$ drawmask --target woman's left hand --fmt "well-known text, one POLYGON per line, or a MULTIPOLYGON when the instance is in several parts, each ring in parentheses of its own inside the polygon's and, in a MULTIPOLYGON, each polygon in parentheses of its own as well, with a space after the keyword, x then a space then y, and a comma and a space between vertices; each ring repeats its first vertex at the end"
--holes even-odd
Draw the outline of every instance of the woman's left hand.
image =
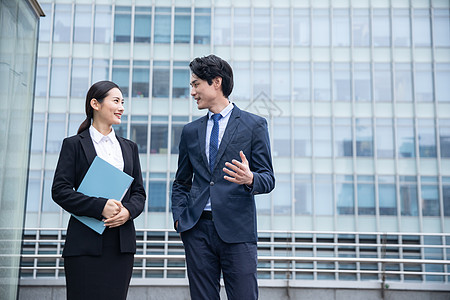
POLYGON ((105 219, 104 222, 105 226, 111 228, 117 227, 122 225, 129 220, 130 216, 130 214, 128 210, 123 206, 122 205, 120 212, 114 216, 108 219, 105 219))

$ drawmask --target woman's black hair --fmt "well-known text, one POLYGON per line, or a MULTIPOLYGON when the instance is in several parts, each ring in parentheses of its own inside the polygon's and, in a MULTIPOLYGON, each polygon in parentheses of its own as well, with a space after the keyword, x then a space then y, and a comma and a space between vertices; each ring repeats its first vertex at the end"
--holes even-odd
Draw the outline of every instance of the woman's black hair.
POLYGON ((212 54, 204 57, 199 57, 192 60, 189 66, 193 74, 194 74, 199 78, 207 81, 210 86, 214 78, 218 77, 222 77, 222 91, 226 99, 230 95, 233 89, 233 72, 231 66, 224 60, 212 54))
POLYGON ((86 118, 79 127, 77 134, 78 134, 89 128, 91 124, 91 120, 93 119, 93 109, 90 103, 92 99, 96 99, 100 103, 102 103, 104 99, 108 94, 111 89, 116 88, 120 89, 118 85, 113 82, 109 81, 99 81, 92 85, 88 91, 86 96, 85 109, 86 114, 86 118))

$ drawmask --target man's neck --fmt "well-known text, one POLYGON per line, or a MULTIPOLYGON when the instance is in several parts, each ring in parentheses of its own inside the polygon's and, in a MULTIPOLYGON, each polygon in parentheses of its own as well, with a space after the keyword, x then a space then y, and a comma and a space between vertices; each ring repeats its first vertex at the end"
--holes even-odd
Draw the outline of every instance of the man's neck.
POLYGON ((219 101, 216 102, 215 105, 212 106, 208 109, 215 114, 219 113, 229 105, 230 103, 228 99, 229 98, 222 97, 224 98, 220 98, 219 101))

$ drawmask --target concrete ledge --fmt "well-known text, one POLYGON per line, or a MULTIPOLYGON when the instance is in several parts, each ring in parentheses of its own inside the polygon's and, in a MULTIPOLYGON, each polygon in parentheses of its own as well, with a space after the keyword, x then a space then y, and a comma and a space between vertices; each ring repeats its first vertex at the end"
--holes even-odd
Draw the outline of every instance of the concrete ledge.
MULTIPOLYGON (((425 299, 442 300, 446 300, 450 299, 450 291, 415 291, 385 290, 383 299, 381 290, 367 289, 349 289, 343 288, 339 289, 327 288, 306 288, 296 287, 292 288, 270 287, 260 287, 259 291, 260 295, 259 300, 271 300, 316 299, 339 300, 358 300, 362 299, 369 300, 421 300, 425 299)), ((167 300, 174 299, 181 300, 190 300, 188 286, 146 286, 130 286, 127 300, 167 300)), ((56 300, 66 300, 65 286, 20 286, 18 300, 33 300, 37 299, 56 300)), ((227 300, 225 289, 221 288, 221 299, 227 300)))

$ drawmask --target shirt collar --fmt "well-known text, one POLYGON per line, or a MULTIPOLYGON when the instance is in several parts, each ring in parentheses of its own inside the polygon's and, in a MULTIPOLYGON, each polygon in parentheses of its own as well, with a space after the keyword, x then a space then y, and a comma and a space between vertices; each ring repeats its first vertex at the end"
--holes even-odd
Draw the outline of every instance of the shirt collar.
MULTIPOLYGON (((232 102, 228 102, 230 103, 219 113, 222 115, 222 118, 226 117, 232 110, 234 106, 232 102)), ((211 119, 211 117, 214 113, 210 111, 208 111, 208 119, 211 119)))
POLYGON ((102 139, 106 137, 110 139, 113 144, 118 141, 117 140, 115 133, 114 128, 112 128, 111 132, 107 135, 106 136, 100 133, 96 128, 91 125, 89 129, 90 135, 93 141, 98 144, 99 143, 100 143, 102 139))

